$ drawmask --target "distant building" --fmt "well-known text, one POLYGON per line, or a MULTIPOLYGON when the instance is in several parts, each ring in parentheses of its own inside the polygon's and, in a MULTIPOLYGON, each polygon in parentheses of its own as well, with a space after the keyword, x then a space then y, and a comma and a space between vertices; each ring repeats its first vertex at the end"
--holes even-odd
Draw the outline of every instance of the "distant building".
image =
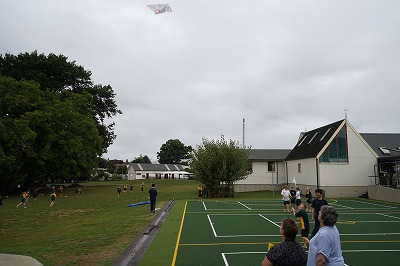
POLYGON ((239 181, 235 183, 235 192, 253 191, 272 190, 276 190, 281 188, 277 185, 287 182, 286 174, 286 170, 285 159, 291 150, 289 149, 250 149, 248 158, 251 163, 252 173, 245 179, 239 181))
POLYGON ((184 165, 176 164, 156 164, 134 163, 130 163, 128 170, 128 180, 145 179, 187 179, 192 174, 185 171, 184 165))

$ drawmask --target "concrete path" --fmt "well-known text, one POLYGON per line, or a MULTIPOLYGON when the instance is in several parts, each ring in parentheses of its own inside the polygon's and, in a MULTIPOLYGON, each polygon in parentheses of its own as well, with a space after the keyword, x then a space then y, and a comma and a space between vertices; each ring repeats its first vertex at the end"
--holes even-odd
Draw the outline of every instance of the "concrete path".
POLYGON ((14 266, 18 265, 19 266, 42 266, 44 265, 37 260, 31 257, 27 256, 18 255, 8 254, 4 254, 0 253, 0 266, 14 266))

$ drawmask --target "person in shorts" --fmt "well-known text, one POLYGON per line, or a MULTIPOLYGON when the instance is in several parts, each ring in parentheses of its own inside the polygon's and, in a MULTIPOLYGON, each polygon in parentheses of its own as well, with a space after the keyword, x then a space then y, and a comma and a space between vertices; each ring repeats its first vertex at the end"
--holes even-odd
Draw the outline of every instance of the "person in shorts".
POLYGON ((290 212, 290 190, 289 192, 288 187, 289 186, 285 185, 283 191, 282 189, 281 194, 283 198, 282 198, 284 206, 284 212, 290 212))
POLYGON ((304 204, 301 204, 300 203, 298 213, 293 207, 292 210, 294 215, 299 219, 301 227, 301 236, 303 240, 303 247, 306 249, 310 241, 309 241, 308 237, 310 228, 309 224, 309 220, 307 212, 306 212, 304 204))
POLYGON ((295 202, 296 205, 298 210, 299 210, 299 207, 301 203, 301 192, 299 188, 300 187, 296 187, 295 202))

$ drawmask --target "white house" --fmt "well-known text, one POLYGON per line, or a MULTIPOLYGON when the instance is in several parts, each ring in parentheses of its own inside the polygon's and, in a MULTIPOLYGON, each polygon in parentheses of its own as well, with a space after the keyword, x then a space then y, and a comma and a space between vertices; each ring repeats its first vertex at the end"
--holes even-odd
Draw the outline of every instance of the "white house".
POLYGON ((307 185, 313 190, 318 187, 324 189, 328 197, 345 197, 343 196, 355 197, 364 193, 368 190, 368 186, 375 184, 374 171, 374 166, 377 162, 379 156, 363 137, 354 129, 347 119, 345 119, 313 130, 305 133, 303 135, 287 157, 287 161, 288 177, 289 181, 295 179, 299 187, 304 190, 307 185))
POLYGON ((179 164, 157 164, 135 163, 130 163, 128 170, 128 180, 145 179, 187 179, 191 173, 186 172, 183 166, 179 164))
POLYGON ((249 157, 252 167, 252 173, 245 179, 239 181, 235 183, 235 191, 238 192, 251 191, 272 190, 280 190, 279 184, 286 183, 286 170, 285 159, 291 150, 289 149, 250 149, 249 157))

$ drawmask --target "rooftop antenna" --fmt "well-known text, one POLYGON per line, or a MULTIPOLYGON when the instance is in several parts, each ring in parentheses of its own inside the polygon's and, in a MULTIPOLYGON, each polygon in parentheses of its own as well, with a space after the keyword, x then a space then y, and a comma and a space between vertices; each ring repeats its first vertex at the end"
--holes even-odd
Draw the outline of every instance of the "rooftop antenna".
POLYGON ((347 121, 347 113, 349 109, 344 109, 345 113, 345 118, 347 121))
POLYGON ((245 118, 243 118, 243 148, 247 147, 245 145, 245 118))

